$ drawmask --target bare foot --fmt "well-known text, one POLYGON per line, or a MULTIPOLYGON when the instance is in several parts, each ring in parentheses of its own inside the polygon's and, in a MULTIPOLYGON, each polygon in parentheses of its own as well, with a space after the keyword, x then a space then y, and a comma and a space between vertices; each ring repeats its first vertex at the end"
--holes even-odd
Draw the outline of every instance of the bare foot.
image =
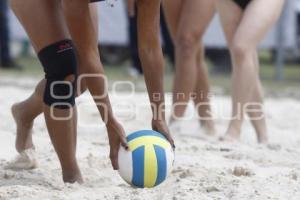
POLYGON ((84 182, 80 171, 78 167, 77 169, 66 171, 68 172, 63 172, 63 179, 64 183, 68 183, 72 184, 74 183, 83 184, 84 182))
POLYGON ((29 170, 37 168, 37 162, 34 149, 27 149, 19 154, 14 160, 8 163, 5 167, 5 169, 16 170, 29 170))
POLYGON ((231 125, 229 125, 229 127, 225 135, 219 138, 220 141, 230 142, 234 142, 239 141, 240 137, 240 128, 237 128, 231 125))
POLYGON ((257 134, 257 137, 258 143, 263 144, 268 144, 268 134, 266 133, 261 133, 257 134))
POLYGON ((202 121, 201 123, 201 127, 204 131, 207 136, 214 136, 216 135, 216 131, 214 126, 214 122, 210 120, 205 120, 207 121, 202 121))
POLYGON ((26 115, 26 111, 22 103, 17 103, 12 106, 11 111, 15 121, 17 127, 16 134, 16 143, 15 141, 16 150, 20 153, 24 152, 27 149, 34 149, 34 146, 32 140, 32 134, 33 120, 27 118, 26 115))
POLYGON ((239 141, 239 136, 234 136, 231 134, 228 133, 226 134, 225 135, 220 137, 219 140, 220 141, 233 143, 239 141))

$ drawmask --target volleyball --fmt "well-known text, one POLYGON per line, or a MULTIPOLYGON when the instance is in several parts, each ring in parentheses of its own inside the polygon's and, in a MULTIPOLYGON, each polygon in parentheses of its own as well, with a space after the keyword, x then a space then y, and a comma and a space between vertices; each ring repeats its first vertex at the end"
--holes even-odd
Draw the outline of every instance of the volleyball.
POLYGON ((170 144, 165 137, 161 134, 155 131, 149 130, 141 130, 133 133, 127 136, 127 140, 129 148, 128 152, 124 148, 120 148, 118 157, 119 169, 119 173, 122 178, 129 184, 136 187, 143 188, 149 188, 154 187, 162 183, 166 179, 170 172, 173 164, 174 158, 174 152, 170 144))

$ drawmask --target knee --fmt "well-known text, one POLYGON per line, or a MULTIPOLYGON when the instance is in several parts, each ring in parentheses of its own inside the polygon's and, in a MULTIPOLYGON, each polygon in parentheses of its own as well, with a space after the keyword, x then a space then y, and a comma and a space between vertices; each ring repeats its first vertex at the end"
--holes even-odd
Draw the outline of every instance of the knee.
POLYGON ((45 75, 44 97, 43 98, 46 105, 61 109, 67 109, 73 107, 75 104, 75 93, 76 89, 77 69, 77 60, 75 50, 73 45, 71 41, 67 40, 63 40, 48 46, 40 51, 38 55, 39 59, 42 64, 44 69, 45 75))
POLYGON ((256 48, 253 44, 249 44, 249 42, 245 42, 244 40, 240 39, 235 39, 230 46, 230 50, 232 58, 233 63, 233 69, 235 73, 253 75, 255 72, 255 66, 256 64, 254 58, 256 55, 256 48))
POLYGON ((182 32, 182 33, 177 34, 175 39, 175 43, 176 51, 180 53, 180 55, 185 56, 189 56, 193 54, 197 49, 197 48, 200 44, 200 42, 197 36, 194 35, 196 34, 186 32, 182 32))
POLYGON ((230 46, 230 50, 232 55, 234 58, 235 59, 242 60, 246 58, 247 58, 247 56, 251 55, 253 48, 252 49, 251 45, 244 41, 239 39, 235 39, 230 46))

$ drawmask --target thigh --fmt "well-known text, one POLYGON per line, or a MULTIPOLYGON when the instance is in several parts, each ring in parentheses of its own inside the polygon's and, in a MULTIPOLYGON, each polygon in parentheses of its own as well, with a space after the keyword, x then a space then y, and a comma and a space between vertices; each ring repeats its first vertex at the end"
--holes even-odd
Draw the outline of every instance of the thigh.
POLYGON ((278 18, 281 12, 285 0, 252 0, 250 4, 247 7, 245 11, 242 19, 234 37, 238 42, 242 42, 250 47, 256 47, 261 41, 274 24, 278 18))
POLYGON ((99 19, 98 10, 98 6, 95 2, 94 4, 90 4, 89 6, 91 15, 92 22, 95 30, 96 32, 97 37, 99 33, 98 31, 100 30, 98 30, 99 28, 99 19))
POLYGON ((200 38, 204 33, 212 19, 215 13, 215 0, 183 0, 184 2, 181 9, 181 13, 178 26, 177 29, 177 34, 187 33, 191 33, 194 36, 200 39, 200 38))
MULTIPOLYGON (((98 38, 98 33, 95 26, 95 22, 93 22, 92 15, 89 5, 89 0, 62 0, 64 9, 64 14, 67 21, 69 31, 76 46, 78 53, 78 57, 80 61, 88 62, 97 62, 97 66, 99 63, 98 38)), ((80 67, 86 68, 87 65, 80 67)))
POLYGON ((242 18, 243 14, 242 10, 240 9, 236 3, 232 0, 217 0, 217 1, 216 5, 219 16, 220 21, 228 44, 230 45, 231 44, 238 27, 242 18))
POLYGON ((170 35, 174 41, 175 37, 177 29, 179 23, 178 23, 180 18, 182 7, 184 3, 187 0, 164 0, 162 1, 164 12, 164 13, 169 31, 170 31, 170 35))
POLYGON ((145 48, 149 48, 149 44, 150 45, 152 45, 150 47, 159 48, 161 51, 160 36, 160 0, 137 0, 138 14, 138 39, 139 49, 145 50, 145 48))
POLYGON ((41 49, 48 45, 61 40, 65 39, 69 37, 64 18, 62 13, 61 4, 60 0, 24 0, 26 1, 18 0, 11 0, 11 6, 15 14, 25 29, 31 40, 34 47, 37 52, 41 49))

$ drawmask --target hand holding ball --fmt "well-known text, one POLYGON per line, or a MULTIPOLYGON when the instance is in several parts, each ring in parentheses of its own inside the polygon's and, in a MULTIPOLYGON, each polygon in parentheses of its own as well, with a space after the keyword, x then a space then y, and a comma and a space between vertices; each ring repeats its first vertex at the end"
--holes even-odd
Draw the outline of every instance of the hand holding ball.
POLYGON ((119 167, 119 173, 122 178, 129 184, 138 187, 143 188, 145 187, 150 188, 158 185, 164 181, 167 177, 171 170, 173 164, 174 158, 174 153, 172 148, 170 144, 165 137, 161 134, 155 131, 146 130, 135 132, 127 136, 127 140, 129 148, 128 152, 124 148, 120 148, 119 153, 118 159, 119 167))

